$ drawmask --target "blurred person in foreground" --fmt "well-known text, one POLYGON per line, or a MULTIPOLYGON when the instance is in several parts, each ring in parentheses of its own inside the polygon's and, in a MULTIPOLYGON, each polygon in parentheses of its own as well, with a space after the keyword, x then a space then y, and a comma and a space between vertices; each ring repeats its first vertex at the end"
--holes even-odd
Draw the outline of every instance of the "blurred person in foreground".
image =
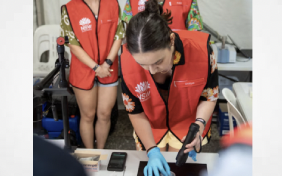
POLYGON ((252 126, 251 124, 249 125, 243 125, 242 124, 240 128, 237 127, 234 131, 234 136, 228 135, 224 136, 221 141, 221 144, 223 148, 221 152, 220 153, 220 157, 216 162, 212 171, 207 174, 206 172, 201 175, 202 176, 251 176, 252 174, 252 126))
POLYGON ((33 136, 33 175, 36 176, 86 176, 86 174, 82 165, 72 156, 58 147, 36 136, 33 136))

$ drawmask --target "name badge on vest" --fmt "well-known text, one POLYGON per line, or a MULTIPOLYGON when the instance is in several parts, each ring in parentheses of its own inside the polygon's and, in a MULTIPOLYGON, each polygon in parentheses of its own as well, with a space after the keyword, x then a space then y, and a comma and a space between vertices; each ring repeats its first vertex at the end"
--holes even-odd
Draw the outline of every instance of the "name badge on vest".
POLYGON ((169 6, 182 6, 183 5, 182 1, 176 2, 172 1, 174 2, 169 1, 169 6))
POLYGON ((200 78, 200 79, 191 80, 179 81, 174 81, 174 86, 177 87, 190 87, 200 85, 205 83, 204 78, 200 78))

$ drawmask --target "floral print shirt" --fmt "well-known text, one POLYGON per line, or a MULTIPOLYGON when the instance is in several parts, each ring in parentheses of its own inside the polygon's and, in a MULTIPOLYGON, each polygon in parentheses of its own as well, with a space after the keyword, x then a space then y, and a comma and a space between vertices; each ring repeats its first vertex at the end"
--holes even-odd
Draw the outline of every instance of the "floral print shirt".
MULTIPOLYGON (((197 0, 193 0, 187 18, 185 22, 187 30, 194 31, 199 31, 203 29, 203 25, 202 18, 200 14, 199 9, 197 2, 197 0)), ((130 0, 126 0, 126 4, 123 11, 122 20, 126 22, 127 23, 129 22, 133 15, 132 14, 132 10, 130 2, 130 0)), ((162 3, 164 2, 159 2, 160 5, 164 4, 162 3)))
MULTIPOLYGON (((218 70, 216 60, 213 52, 211 47, 209 46, 208 45, 209 59, 209 69, 210 71, 208 76, 206 85, 205 86, 200 97, 200 101, 216 101, 218 98, 218 70)), ((144 112, 140 101, 138 97, 135 96, 131 93, 123 79, 122 74, 122 70, 121 73, 121 80, 122 96, 124 105, 126 109, 127 112, 131 114, 137 114, 143 112, 144 112)), ((176 51, 175 52, 174 63, 173 63, 175 67, 172 68, 174 68, 184 63, 184 58, 182 57, 181 48, 182 46, 182 53, 183 51, 183 46, 181 41, 178 35, 176 35, 175 46, 176 51)), ((168 95, 168 88, 170 85, 170 78, 166 80, 164 84, 160 84, 156 83, 164 100, 167 101, 168 95)))

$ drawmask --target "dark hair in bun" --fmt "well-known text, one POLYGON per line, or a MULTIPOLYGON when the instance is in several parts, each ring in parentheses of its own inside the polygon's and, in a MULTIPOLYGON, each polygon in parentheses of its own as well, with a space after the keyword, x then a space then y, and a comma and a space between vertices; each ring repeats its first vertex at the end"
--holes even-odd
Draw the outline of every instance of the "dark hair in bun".
POLYGON ((171 12, 166 9, 166 13, 163 13, 163 7, 160 5, 159 4, 157 0, 148 0, 145 4, 145 11, 146 11, 150 13, 157 13, 161 15, 168 23, 169 24, 173 23, 172 22, 171 12))
POLYGON ((151 0, 153 1, 149 1, 145 2, 145 11, 148 11, 150 13, 157 13, 161 14, 163 13, 159 11, 162 11, 162 6, 158 4, 157 0, 151 0))
POLYGON ((148 0, 145 4, 145 10, 139 13, 132 17, 127 27, 126 32, 127 47, 130 53, 139 53, 144 52, 153 51, 166 48, 170 48, 170 35, 172 31, 167 25, 172 23, 171 11, 166 10, 166 13, 163 13, 163 9, 161 5, 159 5, 157 0, 148 0))

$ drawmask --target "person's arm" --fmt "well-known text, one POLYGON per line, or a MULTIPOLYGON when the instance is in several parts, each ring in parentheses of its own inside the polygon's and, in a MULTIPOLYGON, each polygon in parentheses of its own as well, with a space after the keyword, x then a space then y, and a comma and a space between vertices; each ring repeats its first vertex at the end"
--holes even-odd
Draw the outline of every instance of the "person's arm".
MULTIPOLYGON (((207 123, 212 114, 216 104, 218 97, 218 72, 216 60, 213 51, 209 44, 208 48, 209 52, 209 65, 210 71, 207 82, 200 98, 200 99, 196 114, 196 118, 203 118, 207 123)), ((196 123, 200 125, 200 134, 202 134, 204 130, 204 125, 200 122, 197 121, 196 123)))
MULTIPOLYGON (((69 40, 69 44, 66 44, 66 46, 68 46, 73 54, 83 63, 92 69, 98 64, 84 51, 76 37, 71 26, 65 7, 62 8, 61 21, 61 36, 63 37, 68 36, 69 40)), ((96 75, 102 78, 107 76, 111 74, 110 73, 108 69, 103 69, 99 67, 96 70, 96 75)))
MULTIPOLYGON (((65 38, 65 36, 67 36, 69 40, 69 44, 79 46, 81 46, 80 43, 77 38, 73 31, 72 26, 71 28, 71 23, 70 23, 67 11, 65 6, 63 6, 61 10, 61 25, 60 23, 61 31, 61 37, 65 38)), ((65 46, 68 46, 68 44, 65 44, 65 46)))
POLYGON ((199 31, 203 30, 203 24, 202 17, 201 17, 198 5, 197 0, 193 0, 185 23, 186 23, 186 26, 187 30, 192 31, 199 31))
MULTIPOLYGON (((81 46, 71 45, 73 44, 68 44, 69 47, 72 53, 83 63, 92 69, 98 64, 85 52, 81 46)), ((108 68, 106 68, 99 66, 96 70, 95 72, 97 76, 99 76, 101 78, 108 76, 110 76, 110 71, 112 71, 108 68)))
POLYGON ((123 78, 122 69, 120 69, 121 71, 121 81, 120 86, 121 84, 122 95, 123 101, 125 108, 128 113, 131 122, 136 133, 141 140, 143 144, 146 149, 147 150, 153 146, 156 146, 153 136, 150 123, 144 112, 142 105, 138 97, 134 96, 130 91, 125 82, 123 78))
POLYGON ((119 40, 115 40, 110 51, 108 56, 107 59, 110 59, 113 63, 115 59, 117 54, 118 54, 118 51, 121 45, 122 39, 117 39, 119 40))
MULTIPOLYGON (((207 82, 203 91, 200 98, 196 113, 196 118, 203 118, 207 123, 212 114, 216 104, 218 97, 218 72, 217 65, 214 54, 210 46, 208 46, 209 60, 209 67, 210 73, 209 73, 207 82)), ((200 147, 200 143, 199 136, 201 136, 201 140, 203 140, 202 135, 202 134, 204 130, 204 126, 201 122, 197 121, 195 123, 199 125, 200 129, 195 138, 196 139, 185 147, 188 148, 184 151, 187 152, 193 150, 193 146, 196 146, 197 151, 199 151, 200 147)), ((186 137, 182 138, 185 139, 185 138, 186 137)))
POLYGON ((125 36, 125 32, 123 24, 121 18, 121 11, 119 6, 119 14, 118 25, 114 39, 114 41, 111 49, 108 56, 107 55, 107 59, 110 59, 113 63, 115 58, 118 53, 118 49, 119 51, 122 41, 122 40, 125 36))
MULTIPOLYGON (((119 12, 118 25, 114 39, 114 41, 110 51, 107 57, 107 59, 110 59, 113 63, 117 55, 121 45, 122 41, 122 40, 125 36, 125 33, 122 21, 121 20, 121 13, 120 13, 121 11, 119 6, 119 12)), ((110 67, 110 65, 109 65, 105 62, 100 66, 105 69, 109 69, 110 67)), ((111 71, 113 71, 112 68, 111 71)))
POLYGON ((94 68, 95 64, 96 65, 98 64, 92 59, 91 58, 83 49, 82 47, 70 44, 68 44, 69 47, 71 51, 80 61, 86 65, 91 68, 94 68))
MULTIPOLYGON (((197 118, 201 118, 203 119, 207 122, 208 122, 214 110, 216 104, 216 100, 214 101, 200 101, 198 106, 197 109, 196 116, 196 120, 197 118)), ((194 122, 200 126, 200 130, 199 133, 202 137, 203 130, 204 132, 204 127, 203 123, 202 123, 198 121, 194 122)))
POLYGON ((136 133, 141 140, 146 150, 154 146, 156 146, 156 144, 154 140, 151 128, 151 126, 148 119, 144 113, 143 111, 142 113, 136 114, 129 114, 129 117, 132 124, 136 133))

